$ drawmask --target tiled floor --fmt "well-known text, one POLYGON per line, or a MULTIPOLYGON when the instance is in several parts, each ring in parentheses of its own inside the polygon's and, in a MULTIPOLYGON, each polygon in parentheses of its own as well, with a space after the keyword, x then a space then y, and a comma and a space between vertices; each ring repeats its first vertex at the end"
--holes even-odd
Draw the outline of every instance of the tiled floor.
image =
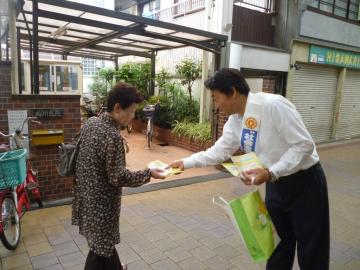
MULTIPOLYGON (((242 245, 242 241, 221 209, 212 204, 211 200, 214 195, 221 195, 228 200, 250 191, 235 178, 227 178, 187 186, 131 195, 124 197, 120 222, 122 243, 117 246, 121 259, 129 265, 129 270, 147 270, 206 269, 221 270, 232 269, 253 270, 264 269, 264 265, 251 263, 242 245)), ((360 269, 360 189, 360 143, 319 151, 328 178, 331 218, 331 269, 351 270, 360 269)), ((26 214, 22 221, 22 242, 14 253, 0 247, 0 255, 2 259, 2 269, 82 269, 88 250, 85 239, 77 233, 77 228, 70 224, 71 206, 63 206, 33 211, 26 214)))
MULTIPOLYGON (((128 142, 130 149, 129 153, 126 155, 127 165, 130 170, 138 170, 142 169, 151 161, 156 160, 160 160, 166 163, 170 163, 172 161, 186 157, 194 153, 185 149, 174 146, 161 146, 162 143, 154 139, 153 148, 149 150, 146 145, 145 135, 135 132, 129 134, 123 131, 122 134, 123 136, 128 142)), ((198 176, 208 175, 220 172, 212 166, 205 168, 198 168, 190 170, 185 171, 178 175, 172 176, 171 178, 167 178, 166 181, 171 181, 183 178, 198 176)), ((151 183, 159 182, 160 181, 152 178, 151 183)))

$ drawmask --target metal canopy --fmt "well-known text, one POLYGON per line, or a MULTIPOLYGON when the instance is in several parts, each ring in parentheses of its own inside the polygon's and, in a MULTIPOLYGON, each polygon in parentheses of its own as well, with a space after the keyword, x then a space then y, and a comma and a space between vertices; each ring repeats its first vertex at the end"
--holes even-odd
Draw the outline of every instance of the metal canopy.
POLYGON ((98 58, 113 61, 122 56, 131 55, 151 58, 156 51, 191 46, 218 54, 228 37, 226 36, 142 17, 68 1, 60 0, 25 0, 23 6, 23 10, 18 15, 16 25, 20 34, 20 48, 25 49, 33 49, 39 51, 57 53, 65 56, 70 55, 91 58, 98 58))

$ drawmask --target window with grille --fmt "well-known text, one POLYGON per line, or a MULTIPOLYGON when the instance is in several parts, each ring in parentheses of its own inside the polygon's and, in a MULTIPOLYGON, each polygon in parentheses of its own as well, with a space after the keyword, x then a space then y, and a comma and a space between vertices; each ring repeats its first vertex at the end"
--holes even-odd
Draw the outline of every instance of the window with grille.
POLYGON ((142 16, 145 17, 154 19, 158 19, 159 15, 160 4, 160 0, 154 0, 144 5, 142 16))
POLYGON ((105 66, 105 61, 103 60, 94 59, 86 58, 82 58, 83 68, 83 75, 87 76, 91 76, 96 75, 98 70, 104 68, 105 66))
POLYGON ((276 1, 272 0, 234 0, 234 5, 236 5, 250 9, 266 13, 273 12, 275 12, 275 7, 276 1))
POLYGON ((174 0, 174 3, 172 7, 173 11, 173 17, 185 16, 185 15, 198 11, 203 10, 205 7, 205 0, 174 0))
POLYGON ((320 10, 334 15, 340 17, 350 20, 352 20, 356 21, 360 20, 360 0, 311 0, 309 3, 310 6, 320 10))

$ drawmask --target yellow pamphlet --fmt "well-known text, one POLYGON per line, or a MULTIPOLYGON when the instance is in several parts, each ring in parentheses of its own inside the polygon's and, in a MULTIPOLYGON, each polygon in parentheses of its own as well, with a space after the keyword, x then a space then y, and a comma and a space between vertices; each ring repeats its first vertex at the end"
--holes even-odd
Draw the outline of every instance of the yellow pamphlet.
POLYGON ((163 175, 166 177, 176 174, 178 174, 182 172, 182 170, 177 168, 174 168, 164 169, 169 165, 159 160, 154 160, 156 161, 152 161, 146 166, 150 169, 159 169, 164 170, 163 175))
POLYGON ((240 176, 241 172, 241 171, 246 170, 258 168, 263 168, 263 166, 260 160, 254 152, 251 152, 246 154, 238 156, 232 156, 231 159, 234 163, 222 163, 222 166, 226 168, 233 176, 240 176))

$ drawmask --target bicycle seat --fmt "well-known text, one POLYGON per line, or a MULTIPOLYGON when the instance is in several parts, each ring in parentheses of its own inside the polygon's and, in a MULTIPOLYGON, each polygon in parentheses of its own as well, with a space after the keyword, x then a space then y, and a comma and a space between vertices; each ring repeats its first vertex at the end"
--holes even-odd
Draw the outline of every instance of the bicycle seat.
POLYGON ((155 106, 157 105, 155 105, 148 104, 144 106, 143 111, 154 111, 155 110, 155 106))
POLYGON ((155 106, 157 105, 145 105, 143 109, 144 115, 147 118, 152 118, 154 116, 156 107, 155 106))

